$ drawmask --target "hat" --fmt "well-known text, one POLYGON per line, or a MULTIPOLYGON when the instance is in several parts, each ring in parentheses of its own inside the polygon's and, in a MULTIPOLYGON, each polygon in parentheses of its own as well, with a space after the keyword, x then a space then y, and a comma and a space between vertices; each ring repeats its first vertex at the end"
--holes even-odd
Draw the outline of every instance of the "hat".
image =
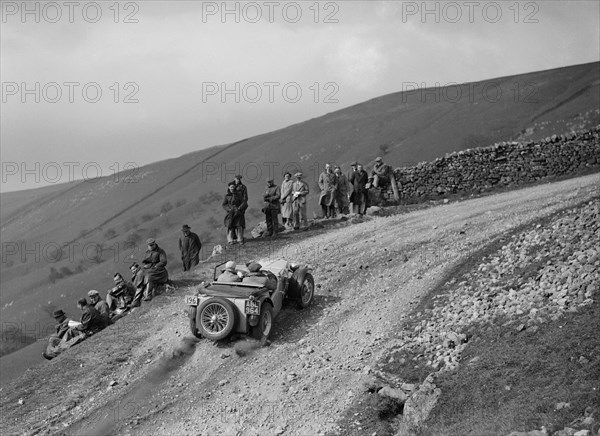
POLYGON ((381 162, 382 160, 382 158, 380 157, 378 157, 374 160, 377 162, 381 162))
POLYGON ((91 290, 88 292, 88 296, 90 297, 95 296, 99 296, 99 292, 96 290, 91 290))
POLYGON ((153 238, 149 238, 146 240, 146 244, 148 245, 152 245, 156 243, 155 239, 153 238))
POLYGON ((300 172, 298 172, 294 174, 294 177, 301 178, 303 177, 303 174, 300 172))
POLYGON ((239 174, 234 177, 236 179, 242 179, 242 175, 239 174))
POLYGON ((350 166, 356 166, 359 164, 355 161, 351 163, 350 166))
POLYGON ((185 224, 182 226, 182 230, 189 230, 192 228, 189 225, 185 224))
POLYGON ((260 271, 262 267, 259 263, 253 262, 247 266, 249 271, 254 273, 260 271))
POLYGON ((64 316, 65 314, 65 312, 61 309, 60 309, 53 312, 53 316, 54 318, 58 318, 64 316))
POLYGON ((236 264, 234 261, 228 261, 225 265, 225 270, 226 270, 230 271, 235 272, 236 264))
POLYGON ((274 181, 274 179, 269 179, 268 178, 267 183, 273 183, 274 181))
POLYGON ((355 165, 358 166, 363 166, 363 164, 359 162, 355 165))
POLYGON ((85 298, 80 298, 77 303, 79 305, 83 306, 87 306, 88 304, 87 299, 85 298))

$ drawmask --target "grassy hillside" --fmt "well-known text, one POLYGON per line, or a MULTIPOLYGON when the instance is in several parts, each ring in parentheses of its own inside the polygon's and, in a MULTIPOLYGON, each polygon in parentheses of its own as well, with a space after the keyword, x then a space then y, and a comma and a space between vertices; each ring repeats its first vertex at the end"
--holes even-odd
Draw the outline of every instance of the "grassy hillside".
POLYGON ((76 317, 75 301, 90 289, 106 290, 115 271, 127 272, 127 266, 134 260, 140 260, 145 248, 143 241, 152 235, 169 254, 169 271, 181 269, 176 249, 180 225, 186 222, 199 234, 209 255, 213 244, 224 241, 222 201, 226 183, 240 172, 249 188, 250 202, 247 218, 250 227, 261 219, 260 202, 265 180, 273 175, 278 183, 284 170, 302 169, 310 185, 309 217, 316 202, 316 181, 326 161, 333 161, 347 170, 350 162, 356 159, 368 164, 378 155, 396 167, 436 158, 450 152, 505 140, 534 139, 600 123, 600 62, 450 87, 390 94, 270 133, 148 165, 125 173, 100 179, 0 195, 3 251, 1 279, 0 313, 4 322, 24 323, 25 335, 35 337, 43 333, 42 323, 51 322, 50 312, 59 306, 76 317))

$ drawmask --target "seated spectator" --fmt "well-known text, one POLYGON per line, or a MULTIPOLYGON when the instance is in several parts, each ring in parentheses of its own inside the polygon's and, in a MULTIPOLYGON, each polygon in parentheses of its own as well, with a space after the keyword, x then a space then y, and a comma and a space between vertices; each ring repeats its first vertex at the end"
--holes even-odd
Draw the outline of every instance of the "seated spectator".
POLYGON ((138 263, 133 263, 130 268, 132 275, 131 281, 133 285, 135 291, 133 300, 130 306, 132 308, 140 306, 144 291, 146 287, 146 278, 143 268, 142 270, 138 263))
POLYGON ((108 326, 108 320, 104 317, 92 306, 88 304, 86 298, 82 298, 77 301, 77 306, 82 312, 81 318, 79 323, 75 323, 69 322, 69 324, 74 324, 67 332, 64 337, 68 340, 72 339, 82 333, 86 336, 92 335, 108 326))
POLYGON ((150 301, 153 297, 157 286, 168 283, 168 272, 166 268, 167 262, 166 252, 156 244, 155 239, 150 238, 146 241, 148 249, 146 250, 145 257, 142 262, 146 277, 146 288, 144 292, 144 301, 150 301))
POLYGON ((392 175, 391 167, 383 162, 383 159, 380 157, 376 157, 375 164, 371 174, 372 186, 376 188, 383 188, 387 187, 390 182, 390 178, 392 175))
POLYGON ((110 317, 110 309, 108 303, 102 299, 101 299, 100 295, 97 290, 90 290, 88 293, 88 297, 90 298, 91 304, 107 322, 107 324, 111 324, 110 317))
POLYGON ((69 348, 80 341, 85 337, 82 333, 67 341, 67 333, 69 330, 69 320, 66 316, 63 310, 59 310, 53 312, 53 316, 58 323, 55 327, 55 333, 50 336, 46 351, 42 355, 45 359, 50 360, 56 357, 63 351, 69 348))
POLYGON ((236 270, 236 263, 233 261, 228 261, 225 265, 225 270, 219 276, 217 279, 217 282, 241 282, 242 280, 238 274, 236 270))
POLYGON ((115 285, 107 294, 106 301, 112 313, 118 309, 125 310, 129 304, 131 304, 135 295, 136 290, 134 286, 131 282, 127 282, 120 273, 114 273, 113 280, 115 285))

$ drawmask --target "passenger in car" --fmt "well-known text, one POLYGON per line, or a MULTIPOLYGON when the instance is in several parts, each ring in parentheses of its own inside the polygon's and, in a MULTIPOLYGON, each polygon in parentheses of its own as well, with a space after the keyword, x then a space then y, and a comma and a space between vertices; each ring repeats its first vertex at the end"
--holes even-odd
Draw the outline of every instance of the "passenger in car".
POLYGON ((222 274, 221 273, 217 279, 217 282, 241 282, 242 280, 238 275, 236 271, 236 263, 233 261, 228 261, 225 265, 225 269, 222 274))
POLYGON ((247 266, 249 273, 244 276, 242 283, 255 284, 268 288, 266 289, 275 290, 277 286, 277 280, 273 274, 271 278, 265 271, 261 271, 262 266, 258 263, 254 262, 250 262, 247 266))

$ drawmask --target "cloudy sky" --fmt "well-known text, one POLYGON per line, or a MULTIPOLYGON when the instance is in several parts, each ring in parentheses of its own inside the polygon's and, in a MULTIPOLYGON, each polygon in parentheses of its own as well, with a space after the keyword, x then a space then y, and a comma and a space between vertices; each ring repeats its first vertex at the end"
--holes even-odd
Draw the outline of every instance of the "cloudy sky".
POLYGON ((428 2, 396 1, 200 2, 184 1, 92 2, 2 2, 0 61, 2 89, 1 130, 2 192, 32 188, 99 173, 106 175, 130 162, 139 165, 176 156, 210 146, 231 142, 316 117, 375 97, 415 86, 440 86, 596 61, 600 58, 600 1, 568 1, 428 2))

